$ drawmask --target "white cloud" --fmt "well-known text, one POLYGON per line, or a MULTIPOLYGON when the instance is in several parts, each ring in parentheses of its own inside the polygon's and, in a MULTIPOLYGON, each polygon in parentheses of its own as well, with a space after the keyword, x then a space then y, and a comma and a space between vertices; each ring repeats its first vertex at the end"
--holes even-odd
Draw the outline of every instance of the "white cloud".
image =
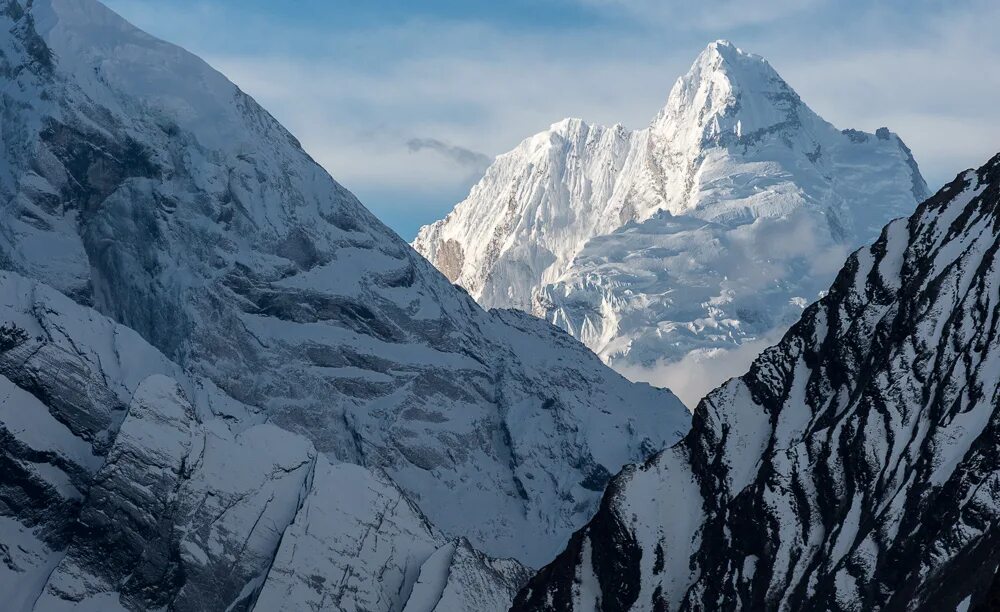
POLYGON ((754 3, 743 0, 704 0, 695 2, 680 0, 581 0, 584 4, 606 9, 625 11, 646 22, 650 21, 675 27, 697 28, 704 31, 728 30, 745 26, 764 24, 789 17, 795 14, 824 4, 826 0, 758 0, 754 3))
POLYGON ((630 380, 638 382, 646 382, 654 386, 669 388, 690 410, 694 410, 698 403, 705 395, 731 378, 740 376, 747 372, 754 359, 765 349, 777 343, 783 333, 775 333, 774 335, 745 342, 731 349, 717 349, 694 351, 678 361, 671 362, 661 361, 649 367, 637 366, 615 367, 621 374, 630 380))

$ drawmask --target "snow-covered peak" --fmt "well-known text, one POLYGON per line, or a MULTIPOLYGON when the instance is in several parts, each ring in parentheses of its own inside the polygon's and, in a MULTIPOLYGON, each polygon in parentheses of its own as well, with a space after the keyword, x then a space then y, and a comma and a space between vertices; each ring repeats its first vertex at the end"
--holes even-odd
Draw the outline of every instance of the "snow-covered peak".
POLYGON ((798 95, 762 56, 743 51, 728 41, 717 41, 710 44, 700 54, 686 75, 678 79, 669 95, 667 103, 650 126, 654 138, 671 151, 690 159, 698 155, 706 146, 750 145, 770 133, 781 130, 807 132, 799 136, 812 136, 807 133, 818 129, 829 132, 835 131, 804 105, 798 95))
POLYGON ((550 125, 549 131, 555 133, 563 135, 567 135, 587 129, 589 126, 582 118, 572 117, 568 117, 550 125))
POLYGON ((708 44, 697 57, 686 75, 677 81, 694 84, 700 81, 726 81, 735 88, 771 81, 783 81, 763 56, 745 51, 727 40, 718 40, 708 44))
POLYGON ((667 110, 678 110, 689 106, 710 107, 720 107, 732 101, 732 97, 747 89, 751 92, 764 91, 788 87, 777 73, 762 56, 746 52, 724 39, 711 43, 698 55, 688 72, 677 80, 668 99, 667 110), (768 87, 772 83, 778 87, 768 87))
MULTIPOLYGON (((709 44, 671 91, 667 103, 647 129, 628 131, 619 125, 609 128, 570 118, 557 123, 499 157, 465 199, 444 219, 422 228, 413 246, 484 306, 521 308, 559 324, 629 376, 671 386, 675 383, 647 370, 661 359, 668 366, 690 354, 721 353, 785 328, 832 278, 834 267, 849 251, 874 238, 886 221, 909 213, 928 193, 910 152, 898 137, 882 128, 875 134, 837 129, 812 112, 767 61, 724 40, 709 44)), ((705 382, 702 392, 736 372, 720 370, 719 378, 705 382)), ((745 366, 754 353, 748 349, 737 367, 745 366)))
MULTIPOLYGON (((97 102, 114 110, 128 111, 130 106, 137 103, 175 122, 180 129, 197 133, 202 145, 239 152, 251 145, 254 135, 246 130, 232 103, 240 91, 226 77, 186 50, 145 33, 96 0, 35 0, 32 6, 37 31, 51 51, 60 72, 71 74, 76 85, 97 102)), ((268 130, 281 129, 274 123, 258 126, 268 130)))
POLYGON ((615 142, 627 141, 632 133, 619 123, 609 128, 588 122, 580 118, 570 117, 551 124, 548 129, 522 140, 515 149, 498 157, 520 163, 526 160, 536 164, 545 163, 548 156, 556 158, 568 155, 586 156, 588 151, 603 147, 613 147, 615 142))

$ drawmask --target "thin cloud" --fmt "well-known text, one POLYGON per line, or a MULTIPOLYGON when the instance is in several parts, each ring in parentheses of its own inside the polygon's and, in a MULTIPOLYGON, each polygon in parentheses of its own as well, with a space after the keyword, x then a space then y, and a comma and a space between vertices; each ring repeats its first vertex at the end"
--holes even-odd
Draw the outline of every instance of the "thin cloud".
POLYGON ((450 144, 434 138, 412 138, 406 144, 411 153, 427 150, 436 152, 460 165, 465 167, 475 174, 481 174, 494 160, 488 155, 455 145, 450 144))
POLYGON ((788 18, 797 14, 824 5, 826 0, 758 0, 752 3, 741 0, 711 0, 696 2, 681 0, 580 0, 583 4, 600 9, 624 12, 646 23, 693 28, 711 32, 764 24, 788 18))
POLYGON ((616 367, 621 374, 630 380, 637 382, 645 382, 655 386, 668 388, 692 411, 704 396, 731 378, 740 376, 747 372, 755 358, 765 349, 776 344, 780 340, 784 330, 782 329, 762 338, 747 341, 730 349, 714 349, 695 351, 687 355, 680 360, 671 362, 662 361, 647 367, 642 366, 616 367))

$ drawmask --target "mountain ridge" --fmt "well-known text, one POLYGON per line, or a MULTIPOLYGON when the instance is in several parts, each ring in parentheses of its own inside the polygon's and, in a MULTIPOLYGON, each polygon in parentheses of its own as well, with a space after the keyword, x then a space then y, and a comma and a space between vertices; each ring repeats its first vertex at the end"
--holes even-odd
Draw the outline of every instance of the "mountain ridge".
POLYGON ((196 379, 209 381, 245 408, 232 416, 234 429, 267 422, 305 437, 328 459, 385 471, 433 523, 452 538, 464 537, 487 553, 537 565, 547 560, 596 505, 603 480, 625 463, 678 437, 689 417, 671 393, 631 383, 610 371, 564 332, 526 316, 484 311, 378 220, 304 152, 294 138, 246 94, 196 56, 139 31, 94 0, 36 0, 29 5, 4 0, 1 64, 7 98, 0 178, 0 267, 47 284, 133 329, 196 379))

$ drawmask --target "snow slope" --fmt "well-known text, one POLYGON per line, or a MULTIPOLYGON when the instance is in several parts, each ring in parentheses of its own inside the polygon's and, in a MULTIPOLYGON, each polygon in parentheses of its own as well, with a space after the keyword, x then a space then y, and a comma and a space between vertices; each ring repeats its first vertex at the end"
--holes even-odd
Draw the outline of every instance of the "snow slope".
POLYGON ((911 217, 890 222, 872 245, 851 254, 826 296, 806 310, 780 342, 760 355, 747 373, 710 393, 695 409, 693 429, 683 441, 639 466, 629 466, 611 482, 595 520, 574 535, 567 549, 520 593, 513 610, 992 610, 998 598, 1000 450, 1000 158, 999 154, 977 170, 966 171, 921 205, 911 217))
POLYGON ((313 604, 319 609, 399 611, 408 606, 418 580, 433 559, 438 570, 467 578, 445 591, 458 609, 504 609, 525 576, 517 561, 493 561, 440 534, 388 478, 352 464, 331 464, 306 438, 258 421, 254 412, 207 382, 196 382, 136 334, 40 283, 0 271, 0 466, 0 586, 6 611, 169 610, 302 610, 313 604), (458 545, 480 562, 472 567, 455 552, 458 545))
MULTIPOLYGON (((909 214, 928 192, 908 148, 885 127, 872 134, 851 130, 839 131, 810 110, 764 59, 722 41, 710 44, 671 91, 666 106, 645 130, 593 126, 577 119, 565 119, 498 158, 467 197, 445 219, 422 228, 413 245, 452 280, 466 288, 485 307, 514 307, 553 321, 589 346, 613 367, 633 378, 683 384, 688 374, 706 377, 682 399, 695 400, 728 376, 720 366, 704 365, 679 371, 678 361, 697 362, 783 332, 833 279, 840 261, 852 250, 874 239, 887 220, 909 214)), ((741 371, 756 354, 756 350, 734 355, 741 371)))
POLYGON ((247 95, 195 56, 139 31, 94 0, 5 0, 0 22, 3 131, 0 140, 0 267, 43 282, 139 333, 195 380, 210 382, 241 405, 250 419, 305 436, 326 458, 381 470, 450 538, 465 538, 483 551, 537 565, 549 560, 569 534, 589 518, 609 475, 677 439, 689 416, 671 393, 626 382, 566 334, 529 316, 511 312, 485 312, 375 218, 302 150, 297 141, 247 95))

